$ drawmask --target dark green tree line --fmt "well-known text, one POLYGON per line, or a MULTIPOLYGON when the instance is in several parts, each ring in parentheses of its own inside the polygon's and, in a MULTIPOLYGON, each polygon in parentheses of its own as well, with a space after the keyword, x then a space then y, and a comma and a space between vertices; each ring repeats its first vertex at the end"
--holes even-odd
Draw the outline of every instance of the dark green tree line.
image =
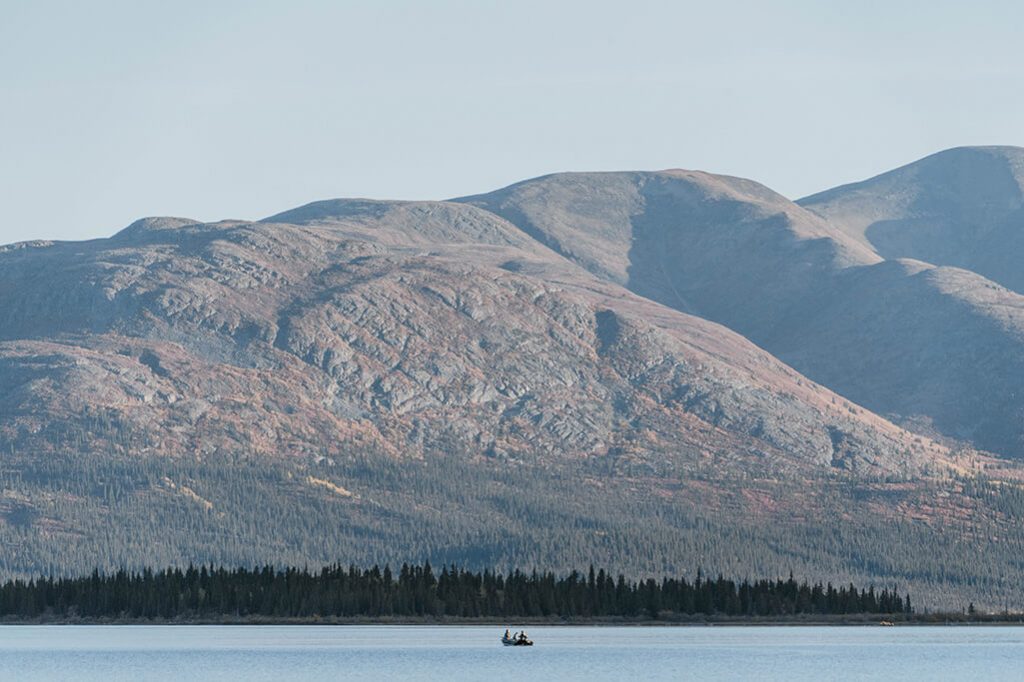
POLYGON ((446 566, 436 573, 429 562, 422 565, 404 564, 396 573, 388 566, 365 569, 335 565, 313 572, 303 569, 197 567, 103 573, 95 571, 87 577, 10 580, 0 586, 0 615, 32 618, 42 616, 100 618, 168 618, 226 616, 257 616, 277 618, 425 616, 471 617, 658 617, 667 614, 750 616, 911 613, 910 599, 887 589, 800 583, 791 576, 786 580, 735 581, 722 577, 707 579, 699 573, 694 581, 673 577, 632 581, 591 567, 586 575, 574 571, 561 577, 549 572, 529 574, 516 570, 506 575, 488 570, 477 572, 446 566))

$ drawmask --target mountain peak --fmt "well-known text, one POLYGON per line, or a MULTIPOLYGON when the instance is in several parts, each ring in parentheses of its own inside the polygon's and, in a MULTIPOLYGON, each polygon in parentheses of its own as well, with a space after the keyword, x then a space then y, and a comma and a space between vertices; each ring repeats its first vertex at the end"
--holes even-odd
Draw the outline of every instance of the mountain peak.
POLYGON ((995 156, 1008 157, 1024 157, 1024 147, 1009 145, 963 145, 942 150, 924 158, 943 157, 954 158, 961 157, 972 154, 985 154, 995 156))
POLYGON ((1024 294, 1024 271, 1019 268, 1019 255, 1024 248, 1024 148, 1008 146, 979 146, 948 149, 869 179, 828 190, 799 200, 799 204, 819 215, 850 237, 874 249, 885 258, 910 257, 936 264, 970 269, 1024 294))

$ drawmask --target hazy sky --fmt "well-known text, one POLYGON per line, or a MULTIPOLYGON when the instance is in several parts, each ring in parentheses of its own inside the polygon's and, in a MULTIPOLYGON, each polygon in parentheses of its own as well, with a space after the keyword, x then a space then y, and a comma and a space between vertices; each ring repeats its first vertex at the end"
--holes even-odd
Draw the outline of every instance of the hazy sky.
POLYGON ((259 2, 0 0, 0 243, 37 238, 83 238, 109 235, 142 215, 175 215, 199 219, 258 218, 316 199, 343 196, 438 199, 484 191, 530 177, 561 170, 696 168, 754 178, 793 198, 880 172, 946 147, 968 144, 1024 144, 1024 5, 1018 2, 871 2, 583 1, 259 2))

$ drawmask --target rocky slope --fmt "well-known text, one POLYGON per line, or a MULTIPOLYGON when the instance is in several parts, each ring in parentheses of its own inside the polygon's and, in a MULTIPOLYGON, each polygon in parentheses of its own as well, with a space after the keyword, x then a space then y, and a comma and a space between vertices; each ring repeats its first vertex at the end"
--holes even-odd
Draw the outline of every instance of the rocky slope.
POLYGON ((782 315, 828 281, 834 272, 850 266, 876 263, 882 260, 873 251, 837 232, 820 219, 756 182, 694 171, 671 170, 662 172, 557 174, 521 183, 491 194, 460 199, 502 215, 566 257, 594 273, 668 306, 720 322, 758 342, 788 325, 782 315))
POLYGON ((839 229, 816 214, 751 181, 687 171, 668 171, 653 173, 566 174, 538 178, 489 194, 460 200, 496 212, 593 273, 674 308, 716 321, 741 333, 810 378, 875 411, 1005 455, 1024 456, 1024 400, 1015 387, 1024 361, 1024 298, 974 273, 907 260, 886 260, 856 233, 839 229))
POLYGON ((636 457, 654 469, 708 453, 769 463, 770 467, 859 467, 885 474, 921 468, 908 434, 806 380, 731 331, 644 300, 573 267, 490 213, 457 204, 375 204, 336 202, 275 217, 272 222, 205 225, 166 219, 139 222, 107 241, 14 248, 0 255, 3 383, 1 434, 10 447, 43 450, 67 446, 65 432, 89 431, 81 421, 101 413, 156 452, 247 452, 270 455, 341 455, 350 439, 369 441, 401 458, 433 454, 511 458, 636 457))

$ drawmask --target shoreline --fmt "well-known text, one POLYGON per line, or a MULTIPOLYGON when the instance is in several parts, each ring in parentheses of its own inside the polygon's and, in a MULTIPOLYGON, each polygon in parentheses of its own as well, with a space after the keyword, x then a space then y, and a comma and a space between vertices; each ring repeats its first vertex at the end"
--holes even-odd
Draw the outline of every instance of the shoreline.
POLYGON ((430 626, 450 627, 463 626, 524 627, 548 626, 559 627, 680 627, 751 626, 791 627, 804 626, 826 627, 831 626, 892 627, 923 626, 1024 626, 1024 614, 975 615, 953 614, 926 614, 896 617, 851 614, 839 616, 790 616, 776 617, 680 616, 670 615, 658 618, 599 618, 513 617, 508 619, 444 617, 321 617, 284 618, 256 616, 201 616, 177 618, 132 618, 128 617, 92 618, 42 616, 35 618, 17 618, 7 617, 0 619, 0 626, 51 625, 195 626, 218 625, 247 626, 319 625, 340 626, 430 626))

